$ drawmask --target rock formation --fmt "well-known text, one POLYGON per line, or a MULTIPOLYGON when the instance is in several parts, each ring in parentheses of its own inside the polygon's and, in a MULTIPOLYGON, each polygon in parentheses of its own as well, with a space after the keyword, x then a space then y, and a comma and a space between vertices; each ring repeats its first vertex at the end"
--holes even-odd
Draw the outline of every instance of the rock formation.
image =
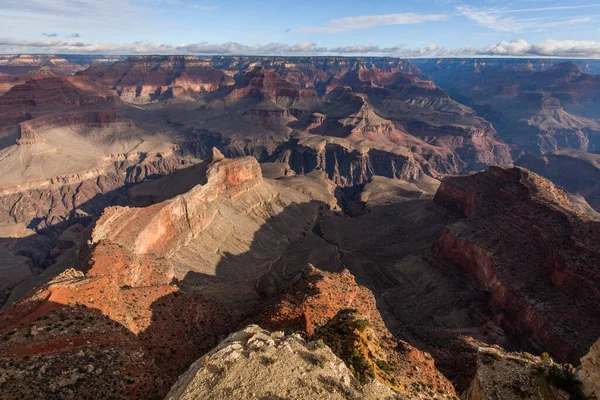
POLYGON ((537 357, 527 353, 508 353, 497 347, 481 347, 478 351, 478 366, 476 376, 464 397, 468 400, 507 399, 516 399, 521 398, 545 400, 557 399, 574 399, 583 398, 577 381, 574 376, 574 368, 567 364, 558 364, 547 358, 537 357))
POLYGON ((581 364, 577 372, 576 377, 581 383, 581 389, 584 395, 589 399, 600 398, 600 339, 592 345, 589 351, 581 360, 581 364))
MULTIPOLYGON (((262 161, 285 160, 289 149, 294 150, 294 137, 316 136, 337 138, 343 148, 364 147, 361 142, 367 140, 371 148, 394 153, 412 151, 429 174, 454 173, 470 168, 508 163, 512 161, 507 147, 497 139, 493 127, 470 109, 452 100, 431 81, 421 80, 419 71, 406 62, 384 63, 377 61, 357 60, 348 62, 333 58, 328 64, 318 59, 299 59, 285 63, 275 58, 225 58, 200 59, 193 57, 134 57, 109 67, 98 65, 80 73, 107 88, 116 90, 126 102, 154 102, 159 104, 153 109, 163 109, 162 103, 199 104, 191 114, 186 104, 177 114, 170 108, 164 108, 167 118, 190 129, 188 136, 194 143, 198 134, 206 136, 228 156, 253 154, 262 161), (175 89, 178 80, 187 72, 197 74, 201 70, 210 89, 175 89), (187 99, 172 100, 174 93, 188 93, 187 99)), ((363 182, 345 174, 336 181, 351 185, 363 182)), ((376 168, 385 171, 385 176, 397 175, 392 164, 376 168)), ((316 165, 310 167, 320 169, 325 166, 316 165)), ((352 163, 352 159, 339 162, 352 163)))
POLYGON ((10 75, 16 75, 25 74, 43 68, 58 74, 67 75, 72 74, 85 69, 88 65, 84 63, 75 62, 75 60, 69 60, 61 56, 49 55, 33 55, 22 54, 18 55, 0 55, 0 73, 4 73, 10 75))
POLYGON ((374 296, 368 289, 357 284, 353 276, 346 269, 340 273, 328 273, 319 270, 310 265, 302 271, 302 277, 291 287, 285 290, 283 296, 272 304, 261 318, 260 323, 272 329, 293 330, 305 333, 313 340, 321 340, 331 348, 335 354, 349 365, 355 376, 364 382, 374 379, 405 396, 416 398, 429 393, 430 398, 453 398, 455 394, 453 386, 436 368, 430 355, 416 349, 409 344, 395 339, 387 329, 377 308, 374 296))
POLYGON ((112 65, 94 64, 89 68, 78 75, 88 76, 92 80, 116 91, 123 100, 138 103, 145 103, 157 99, 161 96, 172 97, 177 97, 187 94, 195 94, 211 92, 233 84, 233 77, 226 72, 213 69, 209 64, 195 56, 134 56, 125 61, 118 61, 112 65))
POLYGON ((310 399, 346 399, 350 398, 373 399, 395 399, 399 397, 390 390, 376 381, 363 385, 354 378, 347 366, 324 344, 317 342, 307 342, 298 334, 286 335, 282 332, 268 332, 255 325, 252 325, 231 335, 210 352, 193 364, 186 373, 182 375, 165 398, 170 400, 206 398, 221 399, 257 397, 262 398, 278 398, 282 397, 310 399))
MULTIPOLYGON (((26 365, 36 369, 46 364, 48 387, 35 387, 40 395, 57 396, 96 393, 101 395, 110 387, 113 393, 130 398, 154 392, 163 393, 191 363, 214 346, 220 337, 230 332, 259 300, 252 290, 258 278, 268 270, 268 259, 276 259, 290 242, 303 235, 321 205, 313 205, 309 196, 263 180, 258 163, 253 158, 225 159, 216 151, 208 169, 197 168, 196 173, 205 176, 190 191, 144 208, 110 207, 95 224, 90 240, 82 245, 71 260, 79 267, 76 271, 67 270, 29 293, 0 315, 0 331, 6 339, 2 343, 2 363, 7 367, 2 376, 14 399, 22 397, 39 374, 18 378, 18 371, 26 365), (253 240, 251 232, 282 211, 282 205, 303 204, 285 217, 288 223, 282 225, 274 224, 269 232, 257 233, 254 246, 262 246, 262 254, 251 263, 251 258, 235 260, 234 255, 253 240), (82 351, 85 371, 74 371, 65 382, 54 383, 63 364, 82 351), (92 316, 106 322, 89 329, 77 321, 88 321, 92 316), (34 348, 44 355, 41 360, 30 360, 34 348), (194 286, 209 291, 203 294, 186 289, 194 286), (122 356, 111 355, 123 341, 122 356), (108 359, 97 357, 105 346, 108 359), (237 287, 233 296, 223 287, 237 287), (44 352, 46 348, 54 348, 52 357, 44 352), (44 335, 31 334, 39 327, 44 335), (124 365, 115 369, 112 362, 124 365), (56 328, 55 319, 62 319, 56 328), (92 375, 81 375, 88 370, 92 375)), ((328 197, 314 193, 324 200, 328 197)))
POLYGON ((493 167, 484 172, 471 175, 444 179, 435 197, 435 202, 462 217, 459 221, 446 227, 435 249, 437 256, 460 267, 480 289, 482 295, 494 310, 500 324, 507 330, 520 334, 522 341, 542 351, 546 350, 560 360, 577 361, 596 339, 600 330, 598 323, 598 258, 600 249, 597 244, 600 222, 578 210, 565 192, 540 176, 520 168, 504 169, 493 167))
POLYGON ((499 62, 495 60, 475 60, 465 63, 456 63, 454 59, 434 64, 426 62, 419 64, 428 73, 445 89, 473 107, 481 115, 493 123, 502 138, 509 144, 514 145, 513 152, 518 155, 525 153, 539 154, 563 149, 588 150, 596 150, 599 145, 600 126, 597 121, 598 117, 598 91, 600 80, 599 76, 582 72, 579 66, 571 61, 546 60, 499 62))
POLYGON ((600 210, 600 187, 599 183, 600 175, 600 155, 576 150, 569 149, 550 152, 540 156, 525 156, 516 161, 516 164, 539 174, 550 180, 554 183, 562 187, 570 193, 582 195, 587 201, 596 211, 600 210))
MULTIPOLYGON (((591 395, 597 374, 596 345, 600 332, 599 214, 585 200, 596 206, 595 154, 569 149, 522 157, 518 163, 531 169, 501 167, 526 152, 539 153, 562 147, 595 148, 596 78, 568 63, 466 62, 460 68, 451 59, 435 68, 462 69, 458 90, 439 85, 411 62, 387 58, 134 56, 129 58, 101 58, 75 76, 65 76, 49 67, 0 79, 0 184, 0 390, 7 398, 162 397, 171 389, 171 398, 268 396, 314 398, 452 398, 461 393, 469 398, 576 397, 574 386, 591 395), (577 374, 584 386, 575 385, 574 369, 561 362, 579 363, 577 374), (505 134, 507 125, 517 127, 513 136, 505 134), (481 95, 495 102, 489 110, 481 95)), ((0 62, 42 63, 55 57, 0 58, 0 62)), ((64 56, 68 63, 93 63, 94 56, 64 56)))

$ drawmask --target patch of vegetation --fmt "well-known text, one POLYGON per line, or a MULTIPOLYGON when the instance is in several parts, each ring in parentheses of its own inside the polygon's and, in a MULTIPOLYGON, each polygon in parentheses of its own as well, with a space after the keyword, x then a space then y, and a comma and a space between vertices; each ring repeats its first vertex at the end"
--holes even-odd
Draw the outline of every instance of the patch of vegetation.
POLYGON ((364 319, 357 319, 354 323, 355 328, 360 332, 364 332, 366 328, 370 326, 370 322, 368 320, 364 319))
POLYGON ((348 361, 350 368, 354 373, 356 377, 361 383, 365 383, 375 378, 375 373, 373 365, 369 362, 366 358, 357 348, 353 348, 348 361))
POLYGON ((481 362, 486 365, 488 365, 500 360, 501 356, 498 354, 494 352, 485 352, 480 355, 481 362))
POLYGON ((388 373, 392 371, 392 368, 386 361, 382 360, 377 360, 376 363, 379 368, 383 371, 388 373))
POLYGON ((554 386, 567 392, 570 394, 572 399, 577 400, 583 400, 586 398, 582 391, 581 392, 580 384, 575 375, 575 369, 569 364, 562 365, 558 364, 553 364, 546 370, 546 377, 554 386))

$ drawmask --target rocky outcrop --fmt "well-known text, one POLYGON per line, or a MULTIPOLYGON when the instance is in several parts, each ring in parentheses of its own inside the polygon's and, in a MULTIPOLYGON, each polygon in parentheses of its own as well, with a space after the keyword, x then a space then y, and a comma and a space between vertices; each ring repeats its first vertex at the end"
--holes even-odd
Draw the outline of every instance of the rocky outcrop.
POLYGON ((592 207, 599 211, 600 209, 600 155, 576 150, 560 150, 555 152, 547 153, 541 156, 525 156, 517 160, 516 164, 526 168, 545 177, 569 192, 582 195, 592 207))
MULTIPOLYGON (((148 178, 168 175, 182 166, 182 161, 178 154, 146 153, 131 153, 126 155, 108 158, 96 169, 64 176, 59 176, 48 179, 40 179, 0 188, 0 215, 9 222, 24 223, 36 229, 51 228, 67 221, 71 223, 81 216, 99 215, 107 205, 123 202, 127 199, 127 188, 148 178)), ((35 130, 25 130, 26 137, 19 139, 19 144, 24 146, 39 143, 44 140, 35 134, 35 130)))
POLYGON ((0 125, 4 128, 43 115, 86 107, 105 108, 119 100, 117 95, 96 85, 86 78, 79 76, 55 76, 47 78, 26 80, 22 83, 14 86, 0 98, 0 125))
POLYGON ((585 151, 598 149, 600 145, 600 126, 597 122, 600 80, 598 76, 582 72, 576 64, 570 61, 562 62, 555 60, 531 60, 500 62, 493 60, 474 60, 464 63, 457 63, 453 60, 444 60, 434 65, 427 62, 419 62, 443 88, 470 105, 481 115, 493 123, 499 134, 505 141, 513 146, 513 153, 518 156, 524 153, 542 154, 563 149, 572 149, 585 151))
POLYGON ((16 143, 20 145, 39 143, 41 139, 37 132, 63 127, 75 127, 80 126, 101 128, 111 126, 115 127, 115 124, 120 124, 118 128, 131 128, 134 126, 132 121, 126 119, 116 110, 107 110, 103 111, 74 112, 57 114, 46 116, 23 122, 19 124, 19 132, 20 136, 16 143))
POLYGON ((358 398, 365 399, 392 399, 399 398, 391 390, 377 382, 371 382, 363 385, 354 378, 349 370, 339 358, 335 356, 329 347, 318 342, 307 342, 298 334, 286 335, 282 332, 268 332, 253 324, 231 335, 210 352, 193 364, 186 373, 182 375, 165 398, 169 400, 178 400, 203 398, 220 399, 259 397, 267 398, 338 399, 358 398))
POLYGON ((375 143, 363 142, 358 146, 348 146, 342 141, 334 139, 311 138, 307 140, 303 140, 291 148, 283 151, 277 158, 277 162, 287 163, 297 173, 307 173, 314 170, 323 171, 337 184, 343 186, 349 186, 367 183, 372 176, 377 175, 392 178, 397 178, 410 181, 418 178, 424 174, 423 168, 411 152, 392 149, 379 148, 375 143))
POLYGON ((164 390, 163 374, 158 368, 138 338, 125 328, 97 310, 93 304, 95 299, 116 300, 113 296, 115 289, 109 285, 98 287, 99 282, 95 280, 96 290, 92 291, 95 285, 80 272, 68 270, 40 290, 30 295, 28 299, 0 315, 0 331, 4 339, 0 345, 0 361, 2 368, 0 375, 3 397, 9 399, 19 399, 29 396, 49 398, 82 397, 92 394, 98 396, 150 397, 157 391, 164 390), (95 296, 86 298, 89 306, 66 303, 75 300, 74 293, 82 289, 81 295, 95 296))
POLYGON ((28 361, 33 354, 40 354, 53 382, 56 370, 64 369, 63 360, 71 361, 71 350, 84 351, 85 370, 73 371, 63 389, 54 392, 53 386, 37 386, 33 391, 18 385, 13 368, 9 369, 7 381, 15 398, 34 391, 42 397, 68 393, 78 396, 88 392, 102 395, 109 386, 116 396, 129 398, 146 397, 147 390, 163 396, 176 379, 193 361, 213 348, 220 338, 231 332, 261 302, 253 290, 258 280, 292 243, 305 236, 323 203, 313 204, 310 196, 278 182, 263 180, 258 162, 253 158, 227 159, 214 149, 210 163, 176 173, 175 179, 166 178, 161 184, 145 183, 137 193, 150 193, 154 190, 178 192, 172 185, 188 187, 187 191, 146 207, 110 207, 96 222, 91 237, 73 252, 71 262, 79 269, 62 273, 26 294, 21 300, 13 296, 14 305, 0 313, 0 336, 32 323, 43 328, 47 334, 36 336, 34 341, 4 341, 0 346, 3 357, 0 362, 18 366, 40 365, 28 361), (53 320, 52 313, 72 313, 76 306, 85 311, 83 319, 87 321, 89 312, 119 328, 121 333, 107 332, 112 338, 84 329, 68 317, 58 333, 37 320, 53 320), (113 363, 99 357, 93 348, 104 345, 116 350, 122 341, 124 356, 113 361, 121 364, 117 377, 113 363), (259 247, 258 254, 244 255, 252 247, 259 247), (89 376, 81 373, 90 369, 102 371, 89 376), (212 294, 195 291, 194 287, 207 289, 212 294), (287 207, 291 208, 282 216, 278 216, 287 207), (276 216, 280 221, 268 222, 276 216), (191 180, 191 185, 180 180, 191 180))
POLYGON ((586 398, 591 399, 596 399, 600 398, 600 340, 597 340, 591 347, 589 351, 581 360, 581 364, 577 372, 576 377, 581 383, 581 389, 586 398))
POLYGON ((248 98, 264 101, 272 101, 284 107, 291 107, 297 102, 312 102, 314 107, 317 103, 317 94, 314 90, 303 88, 299 85, 291 83, 282 78, 278 72, 260 67, 256 67, 246 72, 235 84, 232 91, 225 99, 228 102, 233 102, 248 98))
MULTIPOLYGON (((295 139, 318 135, 343 139, 345 148, 362 147, 363 140, 373 142, 372 147, 388 152, 392 158, 408 149, 415 154, 426 173, 435 176, 494 165, 506 165, 512 161, 508 147, 497 138, 493 127, 469 108, 456 102, 406 61, 326 58, 291 58, 286 60, 275 57, 215 57, 202 59, 184 56, 140 56, 109 66, 96 65, 81 73, 105 87, 116 90, 127 102, 158 102, 157 109, 162 109, 163 101, 173 96, 189 94, 186 101, 200 100, 198 108, 194 113, 186 106, 174 113, 175 108, 165 109, 165 117, 176 126, 180 124, 190 132, 197 132, 219 138, 219 148, 227 155, 255 155, 261 161, 273 161, 280 158, 278 153, 293 146, 295 139), (185 82, 187 74, 202 68, 209 82, 220 81, 219 85, 204 82, 197 84, 185 82), (206 95, 203 88, 205 84, 211 95, 206 95)), ((385 177, 407 175, 396 170, 400 165, 387 165, 383 168, 385 177)), ((368 162, 356 161, 355 169, 364 169, 366 177, 370 176, 368 162)), ((344 176, 340 179, 352 184, 364 179, 344 176)), ((383 161, 387 164, 397 164, 396 161, 383 161)))
POLYGON ((216 151, 214 166, 208 169, 206 185, 197 185, 190 191, 171 200, 145 208, 131 208, 127 207, 109 208, 97 222, 91 239, 95 243, 107 238, 136 254, 154 253, 167 256, 177 251, 200 233, 216 215, 216 211, 210 204, 219 198, 234 198, 252 189, 262 182, 262 176, 258 162, 250 157, 223 160, 221 152, 216 151), (120 229, 124 225, 128 226, 126 231, 120 229))
MULTIPOLYGON (((407 123, 407 131, 429 143, 433 143, 440 147, 449 149, 455 153, 462 162, 458 163, 456 170, 477 170, 485 166, 494 165, 504 166, 512 164, 512 158, 510 154, 510 148, 497 137, 496 132, 490 123, 479 117, 472 117, 480 126, 463 126, 453 125, 433 126, 417 121, 407 123)), ((450 170, 444 168, 443 164, 438 167, 439 173, 454 173, 450 170)))
POLYGON ((540 352, 547 351, 558 359, 575 361, 584 354, 600 333, 598 299, 598 263, 600 252, 596 239, 600 231, 600 222, 584 214, 572 204, 568 195, 546 179, 521 168, 503 169, 493 167, 484 172, 462 177, 444 178, 435 197, 435 203, 462 216, 462 220, 446 227, 441 238, 434 248, 440 258, 461 268, 480 290, 482 298, 492 307, 498 322, 508 331, 517 335, 523 344, 540 352), (573 326, 579 326, 578 335, 572 335, 573 326))
POLYGON ((43 67, 39 69, 17 76, 1 74, 2 67, 0 65, 0 96, 5 94, 7 92, 14 86, 24 83, 29 80, 39 79, 43 79, 58 76, 51 69, 47 67, 43 67))
POLYGON ((85 76, 107 88, 116 90, 122 100, 129 102, 138 103, 146 103, 164 97, 176 97, 211 92, 232 85, 234 82, 231 74, 211 68, 209 63, 194 56, 133 56, 124 61, 119 61, 110 66, 95 64, 79 74, 85 76))
POLYGON ((409 343, 395 339, 387 329, 382 319, 372 292, 363 286, 358 285, 350 272, 345 270, 340 273, 329 273, 321 271, 310 265, 303 270, 301 278, 284 292, 279 299, 269 306, 260 320, 262 324, 270 329, 294 330, 304 332, 313 340, 321 340, 332 349, 334 353, 346 363, 354 375, 362 382, 376 380, 400 394, 412 398, 433 398, 437 399, 454 398, 455 394, 454 387, 436 368, 432 356, 413 347, 409 343))
POLYGON ((523 398, 545 400, 576 399, 583 398, 578 383, 573 375, 574 369, 571 365, 554 363, 552 359, 533 356, 528 353, 508 353, 497 347, 479 347, 478 354, 477 373, 471 385, 463 397, 468 400, 507 399, 518 399, 523 398))
POLYGON ((10 75, 18 75, 31 72, 41 68, 44 68, 54 73, 68 75, 73 74, 86 68, 88 66, 84 63, 78 63, 73 60, 71 61, 63 57, 54 55, 36 55, 20 54, 18 55, 0 55, 0 73, 6 73, 10 75))
POLYGON ((86 78, 81 76, 63 76, 41 79, 36 79, 30 80, 20 85, 15 86, 0 99, 0 111, 14 109, 22 111, 37 110, 37 109, 44 110, 57 107, 72 106, 80 107, 88 105, 94 105, 110 103, 116 100, 115 94, 96 85, 86 78))

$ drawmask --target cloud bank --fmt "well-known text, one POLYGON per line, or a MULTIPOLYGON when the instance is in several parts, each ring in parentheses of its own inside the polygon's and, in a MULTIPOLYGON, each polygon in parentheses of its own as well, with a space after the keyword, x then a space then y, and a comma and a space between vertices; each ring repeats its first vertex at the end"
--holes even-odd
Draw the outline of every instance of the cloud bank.
POLYGON ((178 45, 163 44, 145 41, 122 44, 104 42, 98 43, 52 37, 45 37, 38 40, 20 40, 8 38, 0 38, 0 53, 92 54, 200 54, 233 55, 349 55, 411 57, 470 57, 479 56, 536 57, 593 58, 600 58, 600 41, 556 40, 550 39, 536 43, 530 43, 523 39, 506 41, 480 48, 473 47, 447 48, 433 44, 423 47, 412 48, 402 44, 390 47, 383 47, 371 44, 352 45, 327 48, 310 41, 300 42, 296 44, 276 43, 246 45, 235 42, 212 44, 207 41, 178 45))

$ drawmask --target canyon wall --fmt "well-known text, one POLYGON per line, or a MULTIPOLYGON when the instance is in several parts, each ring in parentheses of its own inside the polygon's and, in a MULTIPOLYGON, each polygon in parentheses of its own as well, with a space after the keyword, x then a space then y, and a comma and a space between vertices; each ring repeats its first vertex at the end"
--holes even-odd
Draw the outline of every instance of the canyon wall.
POLYGON ((596 258, 600 253, 596 240, 600 230, 600 223, 575 207, 566 193, 542 177, 521 168, 503 169, 493 167, 484 172, 462 177, 450 177, 443 180, 435 197, 437 204, 464 218, 446 227, 441 238, 435 246, 435 252, 442 259, 460 267, 481 291, 482 298, 490 305, 504 329, 518 334, 523 344, 539 351, 548 351, 559 359, 575 362, 584 354, 600 333, 598 300, 600 296, 596 258))

